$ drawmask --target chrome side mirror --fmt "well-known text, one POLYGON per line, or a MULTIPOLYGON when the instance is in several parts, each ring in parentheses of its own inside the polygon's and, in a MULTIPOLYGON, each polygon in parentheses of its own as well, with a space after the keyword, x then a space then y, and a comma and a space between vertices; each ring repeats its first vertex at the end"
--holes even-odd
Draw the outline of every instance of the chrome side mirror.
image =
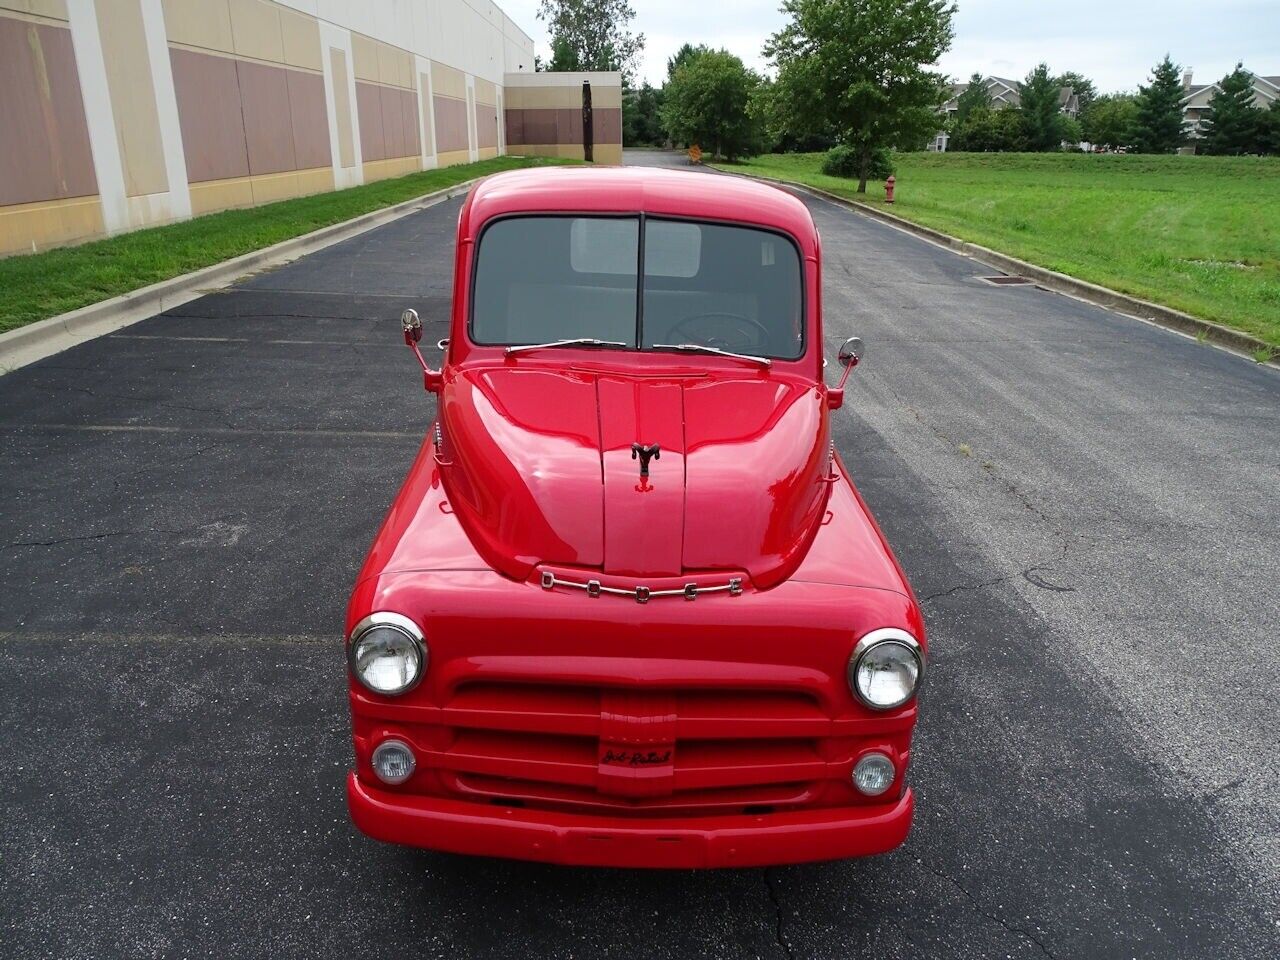
POLYGON ((422 337, 422 322, 416 310, 409 308, 402 312, 401 320, 406 342, 416 344, 422 337))
POLYGON ((409 308, 402 312, 401 320, 405 342, 413 351, 423 373, 424 379, 424 387, 428 392, 439 393, 443 385, 442 371, 433 370, 428 366, 420 351, 418 344, 423 334, 423 327, 422 322, 415 309, 409 308))
POLYGON ((863 357, 865 353, 865 345, 860 337, 854 336, 845 340, 839 349, 838 360, 845 367, 855 366, 863 357))
POLYGON ((862 338, 854 336, 845 340, 840 347, 837 356, 840 363, 845 368, 839 383, 837 387, 827 390, 826 395, 828 408, 833 410, 838 409, 842 406, 844 397, 844 388, 851 372, 858 365, 865 353, 865 347, 862 338))

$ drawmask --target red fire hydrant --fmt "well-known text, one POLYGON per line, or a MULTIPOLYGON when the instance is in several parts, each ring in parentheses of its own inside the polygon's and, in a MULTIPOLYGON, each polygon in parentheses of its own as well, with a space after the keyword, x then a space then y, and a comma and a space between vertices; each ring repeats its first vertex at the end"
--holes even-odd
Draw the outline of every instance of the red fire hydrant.
POLYGON ((894 192, 896 181, 894 176, 890 175, 885 183, 885 202, 890 204, 894 203, 894 192))

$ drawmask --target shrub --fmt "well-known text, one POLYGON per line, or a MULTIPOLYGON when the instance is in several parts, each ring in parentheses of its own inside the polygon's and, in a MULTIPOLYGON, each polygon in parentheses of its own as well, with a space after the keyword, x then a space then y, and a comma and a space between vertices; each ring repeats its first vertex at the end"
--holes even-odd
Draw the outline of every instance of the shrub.
MULTIPOLYGON (((822 165, 822 172, 827 175, 853 179, 860 176, 859 163, 857 151, 847 145, 837 145, 827 152, 822 165)), ((893 173, 892 154, 886 149, 881 148, 872 153, 868 175, 868 180, 885 180, 893 173)))

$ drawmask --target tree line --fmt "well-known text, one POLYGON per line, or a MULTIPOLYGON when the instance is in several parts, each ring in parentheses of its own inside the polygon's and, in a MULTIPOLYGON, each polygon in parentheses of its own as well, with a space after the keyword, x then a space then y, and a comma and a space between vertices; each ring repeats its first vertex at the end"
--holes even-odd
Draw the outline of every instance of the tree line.
MULTIPOLYGON (((889 150, 920 150, 943 128, 949 135, 951 149, 978 151, 1044 151, 1076 148, 1082 142, 1128 151, 1170 153, 1186 143, 1179 67, 1167 55, 1136 93, 1099 94, 1091 80, 1075 72, 1055 73, 1041 63, 1018 85, 1019 105, 997 108, 980 75, 974 74, 949 119, 940 112, 950 93, 949 78, 930 68, 951 46, 956 5, 952 0, 782 0, 787 23, 767 40, 762 51, 777 75, 760 75, 731 52, 687 43, 669 60, 663 86, 632 83, 645 36, 630 32, 635 13, 627 0, 541 0, 539 16, 549 24, 553 70, 619 70, 624 77, 623 138, 625 145, 698 144, 704 152, 731 160, 764 152, 829 150, 827 172, 858 178, 860 190, 890 169, 889 150), (1078 118, 1065 114, 1060 100, 1063 87, 1070 87, 1078 102, 1078 118)), ((1220 82, 1202 119, 1198 148, 1211 154, 1280 153, 1280 100, 1267 111, 1253 106, 1252 76, 1239 65, 1220 82)))
MULTIPOLYGON (((1188 95, 1180 78, 1181 68, 1168 55, 1151 70, 1150 82, 1135 93, 1098 94, 1093 83, 1075 72, 1051 76, 1047 65, 1041 64, 1019 85, 1020 106, 995 107, 982 75, 974 74, 956 102, 956 108, 946 125, 950 149, 973 152, 1054 150, 1065 144, 1072 149, 1082 141, 1098 148, 1143 153, 1171 153, 1192 141, 1184 120, 1183 99, 1188 95), (1070 87, 1079 100, 1078 120, 1058 110, 1061 89, 1070 87)), ((1253 105, 1253 76, 1240 64, 1219 82, 1200 121, 1200 136, 1195 140, 1199 152, 1227 155, 1280 153, 1280 99, 1265 110, 1253 105)))

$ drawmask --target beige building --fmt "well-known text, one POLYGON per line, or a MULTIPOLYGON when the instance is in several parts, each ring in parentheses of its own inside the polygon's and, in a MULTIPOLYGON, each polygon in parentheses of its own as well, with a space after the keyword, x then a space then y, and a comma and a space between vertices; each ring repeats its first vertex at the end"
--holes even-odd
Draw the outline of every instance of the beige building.
POLYGON ((357 185, 425 169, 517 152, 582 157, 587 132, 591 132, 596 162, 620 162, 621 94, 619 74, 533 74, 533 40, 487 0, 0 0, 0 254, 25 252, 223 210, 357 185))
MULTIPOLYGON (((993 110, 1021 107, 1020 87, 1017 81, 991 76, 983 80, 993 110)), ((949 123, 959 109, 959 97, 968 89, 969 83, 950 83, 948 99, 938 111, 949 123)), ((1074 119, 1079 113, 1079 98, 1071 86, 1059 87, 1059 110, 1074 119)), ((925 149, 935 152, 946 152, 949 142, 949 134, 946 127, 938 131, 925 149)))
MULTIPOLYGON (((1196 153, 1196 142, 1204 136, 1203 120, 1208 113, 1212 97, 1221 90, 1218 83, 1203 85, 1193 85, 1193 73, 1189 70, 1183 74, 1183 87, 1184 95, 1182 102, 1184 130, 1190 142, 1178 152, 1196 153)), ((1253 106, 1262 109, 1269 109, 1272 103, 1280 98, 1280 76, 1264 77, 1253 73, 1253 106)))

